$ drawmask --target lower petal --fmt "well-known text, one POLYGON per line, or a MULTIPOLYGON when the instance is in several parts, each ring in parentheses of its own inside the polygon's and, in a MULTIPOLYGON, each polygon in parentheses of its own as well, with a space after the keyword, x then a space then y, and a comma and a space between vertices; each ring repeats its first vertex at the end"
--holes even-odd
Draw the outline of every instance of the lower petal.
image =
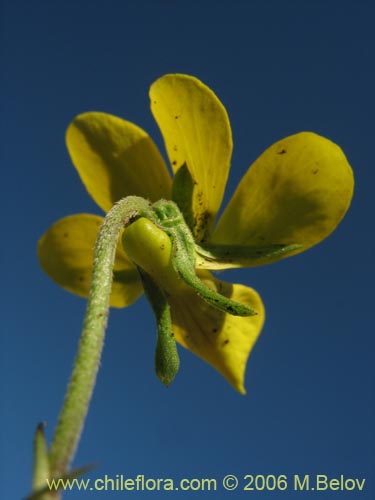
MULTIPOLYGON (((42 268, 54 281, 67 290, 83 297, 88 297, 90 287, 95 243, 99 229, 103 221, 102 217, 89 214, 79 214, 66 217, 53 224, 40 239, 38 245, 38 255, 42 268)), ((119 242, 117 248, 114 266, 112 290, 109 304, 113 307, 124 307, 134 302, 142 293, 143 289, 137 271, 126 255, 119 242)))
POLYGON ((197 295, 193 291, 168 297, 171 307, 174 334, 177 341, 217 369, 240 393, 245 394, 244 381, 247 359, 261 331, 265 317, 264 307, 260 298, 256 291, 243 285, 227 283, 216 279, 207 271, 199 271, 198 275, 206 284, 223 295, 237 301, 251 306, 259 313, 255 316, 241 317, 229 315, 211 307, 197 295))

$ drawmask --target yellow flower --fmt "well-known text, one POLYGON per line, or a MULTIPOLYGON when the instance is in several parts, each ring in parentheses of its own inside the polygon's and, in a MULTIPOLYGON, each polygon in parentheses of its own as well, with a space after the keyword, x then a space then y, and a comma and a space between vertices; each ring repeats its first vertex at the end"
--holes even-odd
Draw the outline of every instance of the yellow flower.
MULTIPOLYGON (((88 192, 104 212, 108 212, 116 201, 129 195, 137 195, 154 202, 160 199, 174 199, 183 213, 197 244, 196 264, 197 274, 203 282, 223 295, 254 308, 258 315, 243 317, 229 315, 211 307, 186 285, 175 286, 174 278, 168 278, 171 251, 169 238, 149 221, 141 218, 125 230, 126 254, 119 240, 115 261, 111 306, 124 307, 134 302, 143 290, 137 269, 131 259, 143 266, 166 292, 171 309, 173 329, 176 340, 212 365, 239 391, 244 393, 244 377, 247 359, 264 323, 264 309, 257 291, 239 284, 228 284, 217 279, 206 269, 218 269, 265 264, 305 250, 321 241, 335 229, 350 205, 354 184, 352 171, 341 149, 329 140, 310 132, 295 134, 275 143, 260 156, 246 173, 216 226, 215 221, 223 196, 229 171, 232 148, 231 130, 226 110, 212 91, 195 77, 174 74, 163 76, 152 85, 150 91, 151 109, 163 136, 168 156, 176 179, 173 186, 166 164, 151 138, 138 126, 109 114, 92 112, 77 116, 68 128, 66 138, 70 156, 88 192)), ((42 267, 55 281, 68 290, 85 297, 89 291, 94 245, 102 217, 88 214, 79 214, 60 219, 44 234, 39 243, 39 256, 42 267)))

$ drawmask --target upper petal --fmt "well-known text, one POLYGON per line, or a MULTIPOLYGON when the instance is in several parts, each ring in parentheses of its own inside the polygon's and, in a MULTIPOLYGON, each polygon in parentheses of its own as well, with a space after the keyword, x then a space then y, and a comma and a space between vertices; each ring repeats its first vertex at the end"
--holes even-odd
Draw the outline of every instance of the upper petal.
POLYGON ((264 308, 261 300, 256 291, 243 285, 227 283, 216 279, 207 271, 199 271, 199 277, 209 286, 225 296, 252 307, 259 313, 255 316, 241 317, 227 314, 213 308, 192 291, 181 294, 176 294, 169 297, 171 308, 174 335, 177 341, 217 369, 239 392, 245 393, 244 381, 247 359, 261 331, 265 317, 264 308))
POLYGON ((72 160, 88 192, 96 202, 107 213, 115 202, 128 195, 137 195, 153 201, 170 197, 171 180, 165 163, 157 147, 145 131, 132 123, 109 114, 98 112, 89 112, 77 116, 68 127, 66 135, 66 142, 72 160))
POLYGON ((325 138, 310 132, 303 132, 286 138, 274 144, 263 153, 250 168, 241 181, 234 195, 219 222, 212 239, 212 244, 238 245, 264 248, 274 245, 302 245, 291 252, 258 259, 235 258, 226 267, 234 267, 240 265, 257 265, 274 261, 286 256, 301 252, 318 243, 328 236, 338 225, 350 205, 354 186, 353 172, 343 152, 336 144, 325 138))
MULTIPOLYGON (((187 168, 191 177, 190 184, 191 193, 188 207, 185 199, 181 202, 179 195, 175 200, 183 211, 186 218, 192 227, 197 240, 203 240, 207 236, 214 221, 221 203, 229 171, 232 148, 231 128, 225 108, 212 91, 196 78, 187 75, 171 74, 160 78, 150 87, 151 110, 158 124, 164 139, 167 152, 175 174, 181 167, 187 168)), ((186 175, 184 181, 188 190, 186 175)))
MULTIPOLYGON (((55 281, 64 288, 83 297, 88 297, 90 287, 95 243, 98 231, 103 220, 101 217, 89 214, 79 214, 66 217, 53 224, 40 239, 38 245, 38 255, 43 270, 55 281)), ((141 294, 143 290, 137 271, 126 255, 119 241, 117 248, 113 273, 114 273, 110 303, 114 307, 124 307, 134 302, 141 294)))

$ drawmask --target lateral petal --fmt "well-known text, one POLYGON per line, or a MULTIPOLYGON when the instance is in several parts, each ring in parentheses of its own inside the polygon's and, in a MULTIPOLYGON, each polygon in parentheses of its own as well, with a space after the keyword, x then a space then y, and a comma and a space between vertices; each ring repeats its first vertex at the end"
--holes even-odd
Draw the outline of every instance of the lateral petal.
MULTIPOLYGON (((38 255, 42 268, 54 281, 67 290, 83 297, 88 297, 90 287, 95 243, 98 231, 103 220, 101 217, 89 214, 77 214, 60 219, 49 228, 39 241, 38 246, 38 255)), ((125 307, 134 302, 142 293, 143 289, 136 269, 127 257, 122 247, 120 239, 116 252, 112 290, 109 304, 114 307, 125 307)))
POLYGON ((249 246, 263 248, 278 245, 301 245, 288 253, 277 253, 272 256, 253 260, 245 257, 233 259, 232 264, 224 267, 248 266, 264 264, 304 251, 326 238, 337 226, 347 211, 353 195, 354 182, 352 169, 340 147, 326 138, 310 132, 304 132, 288 137, 274 144, 259 157, 244 176, 219 222, 210 244, 219 245, 249 246))
POLYGON ((89 112, 77 116, 68 127, 66 135, 66 142, 73 163, 89 194, 104 211, 108 212, 115 202, 128 195, 137 195, 153 201, 170 197, 171 181, 166 165, 158 149, 146 132, 134 124, 112 115, 99 112, 89 112))

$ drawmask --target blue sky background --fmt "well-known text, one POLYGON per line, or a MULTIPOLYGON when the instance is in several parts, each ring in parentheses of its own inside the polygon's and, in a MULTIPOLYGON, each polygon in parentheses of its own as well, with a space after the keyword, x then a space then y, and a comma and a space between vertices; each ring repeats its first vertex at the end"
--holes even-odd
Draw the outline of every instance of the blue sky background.
POLYGON ((33 433, 37 422, 48 421, 47 436, 51 438, 76 350, 86 302, 57 287, 39 268, 35 250, 38 238, 58 217, 81 212, 101 213, 85 191, 69 159, 64 142, 65 129, 72 118, 83 111, 98 110, 119 115, 145 128, 164 152, 162 140, 149 110, 148 87, 159 76, 173 71, 196 75, 213 89, 229 111, 235 144, 230 181, 226 193, 226 202, 250 164, 270 143, 301 130, 312 130, 335 141, 343 148, 355 172, 356 190, 351 209, 334 235, 310 251, 264 268, 226 271, 221 278, 253 286, 261 293, 267 309, 267 323, 248 363, 245 398, 237 393, 211 368, 181 348, 181 372, 167 391, 153 374, 154 318, 144 298, 127 310, 112 310, 101 369, 75 465, 100 464, 88 477, 122 474, 127 477, 217 478, 236 473, 242 486, 234 493, 226 493, 220 486, 217 493, 67 492, 66 499, 133 498, 248 498, 271 499, 308 497, 291 489, 294 473, 367 478, 363 493, 320 492, 308 498, 374 498, 374 289, 374 170, 375 6, 370 0, 336 1, 229 1, 117 0, 97 1, 3 0, 1 18, 2 117, 1 124, 2 219, 1 272, 2 319, 1 376, 1 498, 20 499, 30 490, 33 433), (291 484, 286 492, 241 492, 246 474, 287 474, 291 484))

